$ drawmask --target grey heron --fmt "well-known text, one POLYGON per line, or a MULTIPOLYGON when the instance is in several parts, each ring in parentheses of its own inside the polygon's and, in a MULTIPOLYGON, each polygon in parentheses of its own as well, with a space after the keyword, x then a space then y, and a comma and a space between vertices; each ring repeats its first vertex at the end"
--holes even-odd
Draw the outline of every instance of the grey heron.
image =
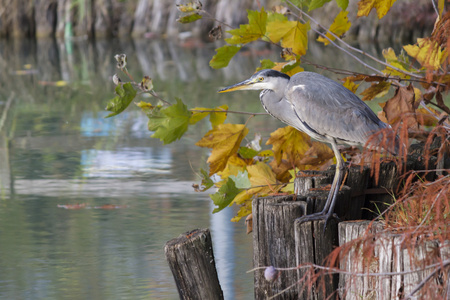
POLYGON ((345 170, 343 159, 338 148, 338 144, 344 144, 360 146, 366 144, 372 134, 384 129, 390 128, 390 126, 382 122, 372 110, 358 97, 348 89, 334 81, 322 75, 311 72, 300 72, 291 77, 283 73, 269 69, 258 72, 246 80, 219 90, 219 93, 229 92, 237 90, 262 90, 260 94, 260 100, 265 110, 273 117, 307 134, 316 140, 330 144, 336 158, 336 171, 326 203, 321 212, 301 217, 301 222, 323 219, 327 222, 332 217, 336 200, 345 170))

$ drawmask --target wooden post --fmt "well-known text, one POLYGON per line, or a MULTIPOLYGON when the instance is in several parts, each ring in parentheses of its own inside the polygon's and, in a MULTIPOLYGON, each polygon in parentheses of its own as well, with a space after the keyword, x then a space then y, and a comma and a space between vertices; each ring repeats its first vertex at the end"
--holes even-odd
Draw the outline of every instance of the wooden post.
MULTIPOLYGON (((254 249, 253 263, 255 268, 272 266, 276 268, 295 268, 296 260, 294 238, 294 220, 304 215, 306 210, 306 203, 302 201, 293 201, 293 195, 287 196, 274 196, 257 198, 252 202, 253 224, 253 251, 254 249)), ((255 299, 263 299, 278 294, 288 287, 289 289, 278 296, 274 299, 290 299, 297 298, 298 291, 297 286, 297 274, 295 269, 291 271, 281 271, 276 279, 269 281, 264 276, 265 269, 255 270, 254 283, 255 299)))
POLYGON ((220 286, 216 270, 211 238, 210 229, 197 229, 183 234, 178 237, 167 242, 165 246, 165 254, 175 280, 178 290, 181 299, 223 299, 223 293, 220 286))
MULTIPOLYGON (((340 299, 352 300, 367 299, 375 299, 374 296, 376 293, 377 279, 373 277, 360 277, 344 274, 340 274, 339 279, 339 293, 340 299)), ((349 221, 347 222, 341 222, 338 227, 339 233, 339 246, 341 246, 348 242, 359 238, 367 232, 374 233, 382 229, 381 223, 369 221, 349 221), (372 225, 370 229, 368 225, 372 225)), ((377 271, 376 264, 377 262, 374 258, 373 261, 366 260, 362 257, 362 247, 357 247, 355 246, 341 257, 340 265, 340 269, 355 273, 365 273, 369 272, 373 273, 377 271), (365 262, 371 262, 368 264, 365 262)), ((368 255, 373 255, 373 253, 368 253, 368 255)))
POLYGON ((397 167, 395 162, 385 162, 381 163, 380 168, 378 183, 375 183, 375 178, 370 178, 368 194, 367 193, 364 207, 368 209, 363 211, 362 218, 365 219, 371 220, 375 218, 379 212, 383 211, 393 202, 393 198, 391 194, 395 191, 399 180, 397 167))
MULTIPOLYGON (((306 222, 300 224, 297 220, 295 223, 295 244, 297 256, 297 265, 309 263, 320 265, 324 265, 324 260, 332 251, 338 243, 337 226, 336 220, 332 219, 328 222, 326 229, 324 228, 325 222, 324 220, 306 222)), ((336 296, 332 296, 336 291, 338 283, 338 277, 334 275, 319 278, 314 284, 308 282, 311 278, 307 273, 312 271, 306 269, 298 269, 297 274, 299 282, 299 299, 327 299, 330 295, 332 300, 336 296)))
MULTIPOLYGON (((339 236, 340 246, 365 234, 368 229, 370 233, 376 233, 376 237, 367 244, 360 243, 353 246, 350 251, 342 253, 340 268, 345 271, 355 273, 376 273, 380 274, 395 273, 400 274, 387 276, 368 276, 340 275, 339 290, 340 299, 352 300, 361 299, 402 299, 411 293, 434 269, 425 269, 426 266, 446 259, 449 249, 444 242, 442 246, 435 240, 423 240, 419 237, 415 245, 403 242, 404 235, 387 232, 382 232, 383 226, 381 222, 374 222, 369 229, 370 221, 353 221, 339 223, 339 236), (440 258, 434 254, 440 253, 440 258)), ((426 295, 420 290, 414 294, 414 299, 425 299, 426 295)), ((447 288, 448 282, 443 281, 443 288, 447 288)))

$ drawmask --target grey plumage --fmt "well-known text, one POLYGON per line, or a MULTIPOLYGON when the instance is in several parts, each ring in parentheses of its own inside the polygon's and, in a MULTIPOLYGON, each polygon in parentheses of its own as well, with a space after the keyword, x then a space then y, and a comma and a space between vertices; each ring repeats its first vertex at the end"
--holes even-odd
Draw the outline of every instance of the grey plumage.
MULTIPOLYGON (((218 91, 225 92, 244 89, 249 90, 261 90, 260 99, 263 106, 270 115, 295 128, 306 133, 316 140, 331 144, 337 160, 337 170, 327 202, 322 212, 302 218, 302 221, 313 220, 323 218, 327 220, 332 216, 336 198, 342 178, 344 168, 343 161, 336 144, 344 143, 352 145, 364 145, 374 133, 383 129, 390 128, 388 124, 383 123, 367 105, 353 93, 343 86, 332 80, 319 74, 310 72, 301 72, 290 77, 285 74, 272 70, 263 70, 256 73, 248 79, 218 91)), ((381 142, 381 137, 376 137, 374 148, 378 148, 377 142, 381 142)))

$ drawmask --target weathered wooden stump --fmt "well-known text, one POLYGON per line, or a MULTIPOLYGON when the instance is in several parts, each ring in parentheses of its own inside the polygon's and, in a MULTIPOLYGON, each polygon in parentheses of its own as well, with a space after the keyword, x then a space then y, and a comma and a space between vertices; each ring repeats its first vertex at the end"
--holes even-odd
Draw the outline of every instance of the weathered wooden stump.
MULTIPOLYGON (((356 243, 347 253, 342 253, 340 268, 355 275, 340 275, 339 292, 341 299, 401 299, 411 294, 427 276, 436 269, 426 269, 427 265, 444 261, 450 249, 447 242, 440 246, 439 241, 429 240, 418 240, 415 245, 403 243, 404 236, 388 232, 382 232, 384 226, 379 222, 374 222, 369 229, 368 225, 372 223, 368 221, 353 221, 339 223, 339 241, 341 246, 347 242, 359 238, 367 232, 375 234, 374 239, 365 243, 356 243), (360 276, 365 273, 380 274, 398 273, 384 276, 360 276), (440 256, 435 254, 440 252, 440 256)), ((418 290, 414 295, 414 299, 425 299, 422 291, 418 290)), ((448 276, 442 283, 444 290, 448 290, 448 276)), ((448 275, 447 271, 442 274, 448 275)))
POLYGON ((391 161, 392 162, 384 162, 380 164, 380 168, 379 175, 377 183, 374 177, 370 178, 364 206, 367 209, 363 211, 362 218, 364 219, 371 220, 375 218, 378 214, 386 209, 389 205, 393 203, 393 195, 398 185, 399 179, 399 172, 395 162, 391 161))
POLYGON ((181 299, 223 299, 223 293, 220 286, 215 265, 211 237, 209 229, 198 229, 182 234, 178 237, 167 242, 165 246, 165 254, 176 283, 179 294, 181 299))
MULTIPOLYGON (((293 224, 296 218, 303 216, 306 211, 306 203, 302 201, 293 201, 293 195, 287 196, 274 196, 257 198, 252 202, 253 220, 253 249, 254 253, 253 260, 254 268, 272 266, 276 268, 295 268, 296 264, 296 259, 294 239, 295 236, 293 224)), ((292 288, 281 294, 274 299, 290 299, 297 298, 298 291, 296 286, 297 278, 297 274, 296 270, 280 272, 278 278, 270 282, 264 278, 264 269, 255 270, 254 283, 255 299, 265 299, 268 297, 276 295, 288 287, 293 286, 292 288)))
MULTIPOLYGON (((328 222, 326 229, 324 220, 316 221, 311 221, 303 223, 295 222, 295 244, 297 256, 297 266, 309 263, 319 265, 324 265, 325 259, 333 250, 338 244, 337 225, 337 221, 333 219, 328 222)), ((302 268, 297 270, 297 274, 299 282, 298 291, 299 289, 299 295, 298 299, 324 299, 336 293, 339 278, 335 275, 329 276, 324 276, 320 278, 311 285, 311 270, 302 268)))

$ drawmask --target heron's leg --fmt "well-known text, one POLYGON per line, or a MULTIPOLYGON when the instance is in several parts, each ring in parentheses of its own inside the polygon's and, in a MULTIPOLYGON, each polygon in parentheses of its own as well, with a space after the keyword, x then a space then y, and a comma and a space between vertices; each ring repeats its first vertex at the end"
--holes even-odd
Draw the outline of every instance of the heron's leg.
POLYGON ((329 215, 333 213, 339 191, 345 172, 344 162, 341 155, 339 151, 336 143, 331 143, 337 162, 336 166, 336 170, 328 198, 327 199, 325 206, 321 213, 329 215))
POLYGON ((321 212, 303 216, 297 219, 301 223, 309 221, 325 219, 325 227, 326 229, 326 224, 330 218, 336 217, 338 219, 333 213, 339 191, 339 189, 343 179, 345 169, 343 160, 341 155, 335 142, 331 143, 333 151, 335 155, 337 163, 336 166, 336 172, 332 183, 331 188, 324 207, 321 212))

